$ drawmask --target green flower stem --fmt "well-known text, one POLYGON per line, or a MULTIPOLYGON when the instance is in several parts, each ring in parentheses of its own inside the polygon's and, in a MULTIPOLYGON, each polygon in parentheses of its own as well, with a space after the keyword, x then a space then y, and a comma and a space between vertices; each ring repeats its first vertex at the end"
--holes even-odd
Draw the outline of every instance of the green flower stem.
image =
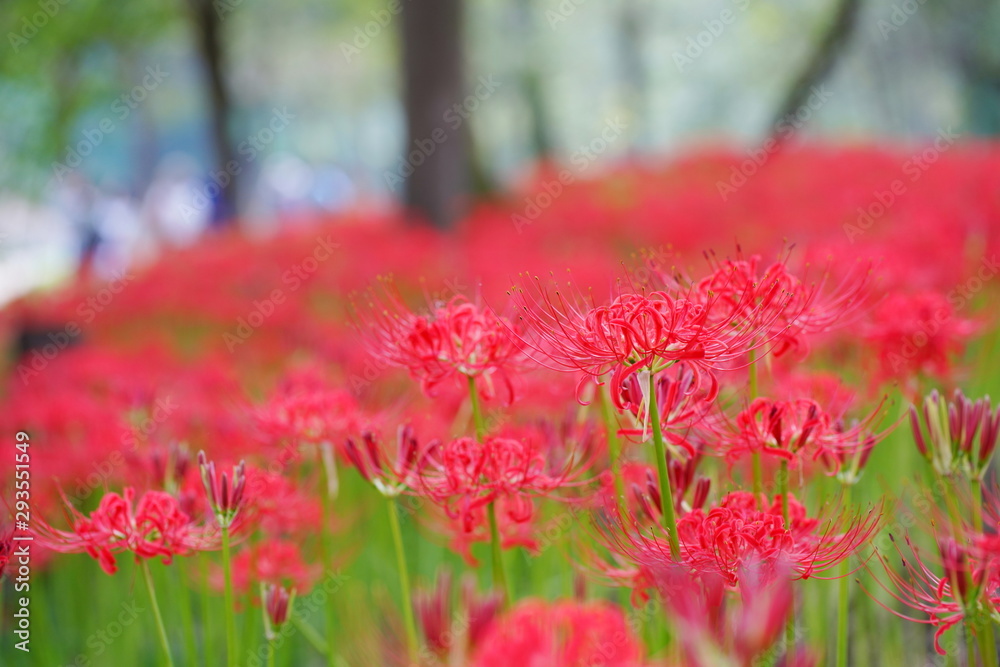
MULTIPOLYGON (((846 557, 841 563, 838 596, 837 634, 836 653, 836 667, 847 667, 849 650, 848 639, 849 609, 849 587, 850 557, 846 557)), ((843 484, 843 506, 849 509, 851 501, 852 484, 843 484)))
POLYGON ((656 396, 655 373, 649 372, 649 381, 648 412, 652 426, 654 447, 659 479, 662 512, 664 521, 666 525, 672 558, 676 561, 680 561, 680 548, 673 501, 671 485, 666 460, 666 453, 656 396))
POLYGON ((475 433, 477 441, 482 442, 486 434, 485 422, 484 423, 474 377, 472 376, 467 376, 470 399, 475 433))
POLYGON ((978 476, 974 476, 970 481, 972 500, 973 524, 974 530, 978 533, 983 533, 983 514, 982 491, 982 481, 978 476))
POLYGON ((151 573, 149 569, 148 562, 144 559, 140 559, 140 566, 150 599, 151 605, 154 615, 160 642, 166 658, 166 663, 169 667, 173 667, 174 663, 170 645, 167 635, 158 603, 154 585, 151 573))
POLYGON ((188 586, 185 586, 183 580, 179 580, 177 584, 181 593, 181 599, 180 603, 181 611, 181 621, 184 629, 186 654, 187 660, 191 663, 198 663, 198 658, 196 637, 192 611, 193 599, 192 592, 188 586))
POLYGON ((613 407, 607 385, 602 385, 601 390, 601 407, 602 419, 605 425, 607 442, 616 498, 616 504, 621 504, 625 502, 625 491, 624 482, 621 471, 621 444, 616 432, 617 430, 613 411, 613 407))
POLYGON ((509 580, 506 574, 504 563, 500 536, 496 516, 495 503, 491 502, 488 506, 488 515, 490 527, 492 552, 494 583, 496 589, 503 592, 505 608, 509 608, 514 599, 509 580))
POLYGON ((997 667, 997 654, 992 622, 984 612, 979 618, 979 629, 976 633, 979 644, 979 648, 984 667, 997 667))
MULTIPOLYGON (((325 443, 319 446, 320 467, 322 471, 321 528, 320 550, 324 568, 332 568, 332 552, 330 524, 332 512, 332 505, 336 491, 336 470, 332 452, 328 451, 329 446, 325 443)), ((332 642, 336 629, 335 596, 327 596, 326 623, 327 640, 332 642)), ((327 658, 329 667, 335 667, 333 652, 329 652, 327 658)))
MULTIPOLYGON (((492 562, 495 588, 504 594, 505 599, 504 604, 508 607, 513 601, 512 590, 510 586, 510 580, 506 573, 503 559, 502 544, 496 517, 495 505, 492 501, 488 506, 488 513, 490 526, 492 562)), ((486 435, 486 429, 482 414, 481 408, 474 377, 468 375, 468 384, 475 434, 478 442, 482 442, 486 435)))
MULTIPOLYGON (((410 660, 415 664, 419 657, 419 645, 412 602, 409 577, 398 514, 398 510, 395 499, 391 497, 386 497, 390 526, 394 544, 401 589, 401 602, 410 660)), ((327 653, 332 664, 334 664, 333 651, 327 653)))
POLYGON ((290 617, 291 621, 302 635, 317 652, 325 656, 331 654, 329 645, 310 624, 300 617, 294 610, 290 617))
POLYGON ((230 536, 229 527, 222 527, 222 553, 225 583, 224 590, 227 648, 228 667, 237 667, 237 635, 232 576, 232 571, 230 547, 230 536))
MULTIPOLYGON (((782 510, 783 522, 786 530, 791 530, 789 502, 788 483, 789 474, 788 469, 788 462, 783 459, 780 465, 777 481, 777 485, 778 491, 782 498, 782 510)), ((790 652, 795 649, 795 619, 794 596, 793 594, 791 607, 792 611, 786 627, 786 644, 790 652)))

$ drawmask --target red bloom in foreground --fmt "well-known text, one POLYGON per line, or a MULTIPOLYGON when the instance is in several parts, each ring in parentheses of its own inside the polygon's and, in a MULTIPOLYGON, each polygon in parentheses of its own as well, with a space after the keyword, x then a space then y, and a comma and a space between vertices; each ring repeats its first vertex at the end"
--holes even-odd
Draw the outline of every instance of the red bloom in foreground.
POLYGON ((853 272, 840 284, 828 292, 824 290, 831 276, 828 270, 817 284, 808 285, 790 272, 785 262, 776 262, 761 271, 761 258, 755 255, 747 259, 725 260, 718 265, 712 274, 696 284, 696 293, 704 303, 713 305, 712 318, 718 322, 749 321, 762 315, 770 324, 766 337, 774 343, 773 353, 778 356, 790 350, 807 349, 807 335, 820 333, 848 323, 850 314, 865 302, 871 273, 870 265, 860 272, 853 272), (784 298, 776 299, 769 298, 768 291, 778 289, 784 298), (763 308, 763 313, 754 312, 758 308, 763 308), (755 298, 746 298, 751 293, 755 298))
POLYGON ((465 532, 471 532, 482 515, 478 510, 499 499, 506 500, 505 507, 510 519, 516 522, 529 522, 534 514, 533 496, 549 493, 572 481, 572 477, 581 471, 568 468, 554 473, 550 471, 544 453, 532 438, 487 437, 482 443, 471 437, 462 437, 443 443, 429 452, 426 461, 420 472, 420 492, 442 507, 449 517, 460 522, 465 532))
MULTIPOLYGON (((893 609, 869 594, 878 604, 898 617, 915 622, 929 624, 936 628, 934 636, 936 650, 941 656, 947 653, 940 644, 942 634, 963 620, 967 608, 979 594, 969 595, 970 588, 981 589, 984 572, 974 570, 969 560, 969 554, 960 549, 954 541, 947 537, 940 545, 943 561, 943 577, 937 574, 921 560, 919 551, 906 536, 905 540, 912 557, 907 557, 890 534, 904 572, 897 572, 880 553, 876 554, 887 576, 887 583, 877 580, 881 588, 893 598, 911 609, 927 614, 928 619, 914 618, 893 609)), ((1000 606, 1000 596, 996 591, 995 582, 990 582, 993 588, 985 597, 994 614, 1000 606)))
POLYGON ((510 394, 511 388, 506 372, 521 358, 520 350, 508 333, 510 325, 492 312, 481 308, 461 296, 456 296, 446 303, 433 306, 429 315, 417 315, 403 303, 398 293, 387 287, 383 303, 370 303, 368 313, 363 315, 369 348, 377 362, 406 369, 428 395, 433 395, 436 387, 446 381, 473 377, 480 392, 487 397, 495 396, 498 385, 503 385, 510 394))
POLYGON ((500 611, 503 596, 494 592, 482 594, 476 592, 474 577, 463 577, 458 611, 453 608, 453 581, 450 573, 446 571, 438 575, 437 585, 431 590, 418 590, 414 596, 414 606, 426 644, 446 664, 453 664, 474 650, 500 611), (466 627, 456 625, 456 619, 466 627))
MULTIPOLYGON (((766 499, 747 492, 734 492, 727 495, 720 504, 707 510, 695 509, 681 517, 677 523, 681 549, 681 563, 696 573, 718 575, 730 586, 738 585, 740 574, 747 563, 756 562, 762 564, 786 563, 793 575, 800 578, 809 578, 828 571, 856 551, 869 540, 878 527, 880 512, 871 509, 866 515, 840 515, 824 522, 808 516, 805 507, 793 497, 789 497, 790 526, 786 527, 782 514, 782 497, 777 495, 769 508, 766 499)), ((629 529, 619 521, 616 526, 602 528, 605 541, 613 553, 635 566, 630 570, 621 570, 612 576, 640 589, 653 585, 657 572, 672 561, 665 533, 629 529)))
POLYGON ((792 401, 779 401, 762 397, 756 399, 736 417, 736 432, 725 445, 727 459, 732 461, 746 454, 755 453, 772 455, 790 461, 795 461, 801 458, 815 459, 823 454, 825 446, 824 438, 832 420, 815 401, 804 399, 792 401))
POLYGON ((132 552, 137 560, 161 557, 168 565, 176 555, 186 555, 193 551, 214 549, 217 544, 215 535, 202 527, 193 525, 187 515, 181 511, 175 498, 167 493, 156 491, 147 491, 133 508, 135 490, 128 486, 121 495, 112 492, 105 495, 96 509, 87 518, 67 504, 73 519, 73 528, 69 531, 55 529, 46 524, 41 524, 37 531, 41 544, 55 551, 66 553, 86 553, 98 560, 105 573, 114 574, 117 570, 115 555, 124 552, 132 552))
POLYGON ((703 373, 712 387, 708 394, 713 399, 717 389, 713 371, 741 358, 752 348, 766 344, 774 316, 768 309, 773 300, 782 298, 778 289, 762 290, 750 289, 744 298, 757 304, 740 311, 740 317, 718 320, 712 317, 713 303, 703 303, 691 297, 660 291, 645 293, 621 293, 609 303, 602 306, 584 298, 570 299, 557 289, 552 293, 538 283, 532 291, 516 286, 510 293, 521 319, 529 329, 521 338, 542 360, 538 362, 559 371, 580 371, 598 380, 611 372, 611 395, 617 400, 626 379, 639 370, 659 370, 675 362, 684 361, 696 375, 695 387, 700 386, 703 373))
POLYGON ((781 562, 766 564, 750 562, 743 566, 738 585, 739 600, 732 599, 733 595, 722 578, 712 574, 692 576, 689 570, 675 563, 666 564, 663 572, 656 577, 657 587, 684 651, 685 665, 692 667, 711 667, 722 664, 750 667, 760 655, 772 647, 779 638, 793 609, 792 585, 786 566, 781 562))
POLYGON ((621 610, 606 603, 565 601, 550 603, 537 600, 524 600, 505 616, 491 626, 470 663, 472 667, 507 667, 512 664, 527 667, 590 667, 597 664, 606 667, 637 667, 643 664, 641 643, 632 633, 621 610))

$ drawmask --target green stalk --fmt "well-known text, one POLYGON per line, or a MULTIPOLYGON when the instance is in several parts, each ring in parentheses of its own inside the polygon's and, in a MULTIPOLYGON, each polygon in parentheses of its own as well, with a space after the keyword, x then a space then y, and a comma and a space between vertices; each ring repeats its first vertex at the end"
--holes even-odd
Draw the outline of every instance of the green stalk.
POLYGON ((488 506, 488 515, 490 527, 493 565, 494 583, 496 589, 503 592, 505 608, 509 608, 513 601, 513 594, 510 587, 509 581, 506 575, 499 531, 496 516, 495 503, 491 502, 488 506))
POLYGON ((973 522, 974 530, 978 533, 983 533, 983 521, 982 484, 982 480, 977 476, 973 476, 970 481, 973 507, 973 522))
POLYGON ((274 641, 270 640, 268 642, 268 667, 275 667, 275 659, 274 655, 276 650, 274 641))
MULTIPOLYGON (((206 656, 215 655, 215 641, 214 624, 210 624, 209 620, 213 618, 211 606, 211 597, 206 594, 202 594, 201 620, 204 642, 204 653, 206 656)), ((208 591, 209 573, 209 555, 207 553, 202 554, 201 563, 202 584, 208 591)))
MULTIPOLYGON (((787 530, 791 530, 788 490, 788 464, 786 460, 782 459, 778 475, 777 484, 778 490, 782 497, 782 512, 784 525, 787 530)), ((793 594, 791 608, 792 612, 786 627, 786 643, 789 652, 795 649, 795 617, 794 596, 793 594)))
POLYGON ((190 663, 198 663, 197 645, 192 610, 192 593, 189 587, 185 585, 182 577, 179 577, 178 586, 181 592, 181 619, 184 630, 187 659, 190 663))
MULTIPOLYGON (((513 602, 513 598, 511 589, 503 560, 502 545, 493 501, 488 505, 491 539, 491 547, 494 576, 494 583, 498 590, 504 594, 505 598, 504 604, 508 606, 513 602)), ((482 414, 474 377, 468 375, 468 385, 475 432, 477 441, 482 442, 486 434, 486 429, 482 414)))
POLYGON ((159 637, 160 642, 166 658, 166 664, 170 667, 174 665, 171 649, 163 621, 160 609, 158 604, 152 577, 149 568, 148 563, 145 559, 141 559, 140 564, 152 607, 159 637))
POLYGON ((474 424, 476 440, 482 442, 486 434, 486 430, 482 415, 479 399, 475 383, 474 376, 467 376, 473 420, 474 424))
POLYGON ((601 408, 602 416, 605 426, 610 462, 616 497, 616 503, 625 503, 625 491, 624 482, 621 472, 621 444, 616 434, 616 426, 613 413, 611 399, 606 384, 601 389, 601 408))
POLYGON ((974 667, 976 664, 975 654, 976 656, 976 639, 974 636, 973 629, 968 619, 966 621, 963 625, 963 631, 965 639, 967 664, 974 667))
POLYGON ((231 563, 229 527, 225 525, 222 529, 222 553, 225 583, 224 592, 227 648, 228 667, 237 667, 237 637, 231 563))
MULTIPOLYGON (((320 467, 322 471, 322 480, 321 519, 322 523, 320 545, 324 569, 332 566, 332 556, 331 537, 329 527, 335 490, 335 482, 336 474, 332 454, 328 449, 328 444, 319 444, 320 467)), ((327 641, 332 642, 337 629, 336 625, 335 602, 334 596, 327 596, 326 622, 327 641)), ((327 656, 329 667, 334 667, 334 657, 331 651, 327 656)))
MULTIPOLYGON (((849 588, 850 556, 842 560, 839 584, 838 599, 836 667, 846 667, 848 663, 848 655, 849 651, 848 638, 849 608, 849 588)), ((846 508, 850 507, 852 486, 848 484, 843 484, 844 496, 843 503, 846 508)))
POLYGON ((291 621, 310 644, 320 654, 325 656, 331 653, 329 645, 310 624, 300 617, 294 610, 290 615, 291 621))
MULTIPOLYGON (((410 584, 396 502, 394 498, 386 497, 390 525, 395 549, 401 589, 401 602, 410 660, 415 664, 419 658, 419 646, 410 589, 410 584)), ((328 656, 333 665, 333 652, 329 651, 328 656)))
POLYGON ((648 408, 649 418, 652 425, 655 454, 658 472, 661 498, 661 509, 668 534, 672 559, 676 561, 680 561, 680 548, 673 503, 672 491, 666 461, 666 453, 656 396, 655 373, 649 372, 649 387, 648 408))

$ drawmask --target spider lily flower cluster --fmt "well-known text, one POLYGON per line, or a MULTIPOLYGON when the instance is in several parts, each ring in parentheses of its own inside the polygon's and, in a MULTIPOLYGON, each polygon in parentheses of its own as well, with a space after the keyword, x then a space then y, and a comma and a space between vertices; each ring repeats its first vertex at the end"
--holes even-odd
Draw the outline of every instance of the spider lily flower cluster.
MULTIPOLYGON (((454 239, 461 262, 440 262, 438 239, 376 225, 339 227, 350 256, 323 266, 236 349, 211 344, 247 312, 237 295, 251 295, 309 252, 309 239, 252 244, 237 240, 187 251, 197 273, 157 265, 96 322, 85 341, 5 393, 4 425, 32 431, 36 487, 40 576, 64 566, 55 552, 90 554, 79 566, 123 575, 99 580, 124 596, 145 580, 165 663, 260 664, 508 665, 649 667, 850 664, 855 641, 890 617, 876 603, 930 628, 927 641, 905 645, 907 661, 919 662, 932 634, 956 657, 990 653, 1000 587, 996 491, 990 473, 999 415, 989 399, 946 395, 965 378, 964 349, 989 357, 988 345, 966 345, 986 328, 947 294, 965 263, 943 266, 933 258, 981 246, 973 232, 916 233, 844 247, 813 225, 814 242, 773 262, 738 250, 728 258, 685 260, 713 244, 702 224, 670 231, 684 246, 660 251, 606 289, 622 259, 607 251, 663 232, 664 227, 570 209, 564 218, 604 229, 600 247, 588 247, 585 234, 551 218, 528 232, 574 240, 574 252, 554 257, 542 242, 506 245, 498 225, 474 225, 454 239), (924 471, 932 474, 934 497, 916 513, 878 499, 924 471), (520 267, 556 267, 572 263, 571 282, 522 277, 505 300, 504 289, 520 267), (372 273, 385 267, 381 253, 391 254, 397 278, 350 302, 343 295, 365 289, 372 273), (890 433, 900 403, 914 401, 913 432, 890 433), (120 342, 149 322, 162 323, 163 339, 120 342), (197 333, 179 329, 173 308, 197 318, 197 333), (156 411, 165 396, 179 397, 168 416, 156 411), (60 481, 72 495, 60 519, 60 481), (187 273, 217 276, 219 282, 191 281, 187 273), (972 645, 951 649, 967 628, 972 645), (890 525, 900 550, 881 540, 890 525), (873 596, 857 595, 854 574, 873 596)), ((846 213, 832 197, 817 214, 836 232, 846 213)), ((132 665, 134 640, 109 648, 109 660, 132 665)), ((663 184, 647 189, 623 176, 649 202, 659 202, 663 184)), ((758 222, 775 232, 783 207, 758 222)), ((0 568, 13 545, 0 531, 0 568)), ((983 163, 967 177, 996 172, 996 164, 983 163)), ((45 312, 71 312, 79 297, 45 312)), ((805 228, 799 208, 792 232, 805 228)), ((553 209, 576 199, 567 191, 553 209)))

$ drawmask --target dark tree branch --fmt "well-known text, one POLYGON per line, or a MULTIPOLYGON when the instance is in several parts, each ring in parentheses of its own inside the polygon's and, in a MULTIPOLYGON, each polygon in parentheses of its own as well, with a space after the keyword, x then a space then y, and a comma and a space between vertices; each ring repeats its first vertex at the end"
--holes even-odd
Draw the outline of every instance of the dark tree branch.
POLYGON ((812 93, 812 88, 822 82, 830 72, 850 38, 861 6, 861 0, 839 0, 838 4, 829 26, 811 57, 790 88, 776 114, 772 127, 772 134, 785 118, 794 113, 804 105, 812 93))

